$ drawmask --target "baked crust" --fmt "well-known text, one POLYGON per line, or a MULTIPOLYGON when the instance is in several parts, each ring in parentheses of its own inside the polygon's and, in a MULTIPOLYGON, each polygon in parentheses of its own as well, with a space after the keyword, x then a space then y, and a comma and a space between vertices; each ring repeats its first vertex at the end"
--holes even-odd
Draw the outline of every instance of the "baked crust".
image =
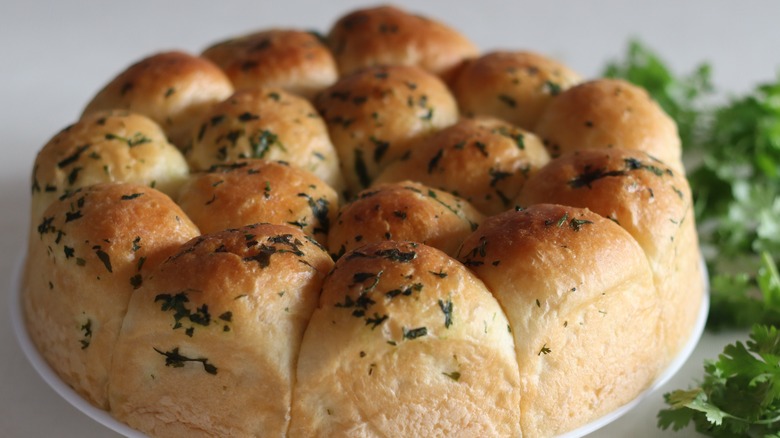
POLYGON ((624 230, 612 222, 588 210, 540 203, 521 211, 510 211, 489 218, 464 242, 458 258, 478 276, 494 294, 506 313, 512 329, 520 372, 519 405, 523 437, 554 436, 590 422, 627 403, 652 383, 663 361, 663 344, 659 337, 659 294, 653 285, 650 267, 637 242, 624 230))
POLYGON ((536 53, 527 51, 494 51, 464 62, 451 81, 452 89, 462 113, 468 116, 483 115, 500 118, 527 130, 533 130, 546 106, 557 94, 581 82, 581 77, 562 63, 536 53))
POLYGON ((197 129, 193 132, 192 147, 185 152, 187 160, 194 171, 206 170, 213 166, 249 158, 286 161, 291 165, 311 172, 338 191, 343 190, 344 185, 339 166, 339 161, 324 122, 310 103, 305 99, 277 88, 239 90, 229 98, 215 105, 198 120, 197 129))
POLYGON ((463 198, 486 215, 492 215, 514 207, 514 200, 519 194, 527 178, 549 161, 549 156, 540 139, 531 132, 521 129, 501 120, 487 117, 463 118, 457 123, 434 134, 413 149, 407 158, 389 164, 373 183, 377 184, 405 180, 413 180, 451 193, 463 198))
POLYGON ((177 202, 204 234, 260 223, 285 224, 295 226, 314 238, 323 245, 327 243, 327 238, 331 224, 335 221, 339 205, 337 193, 321 180, 309 172, 292 167, 285 163, 254 159, 212 166, 208 171, 195 173, 182 189, 177 202))
POLYGON ((304 330, 317 302, 322 280, 334 264, 326 252, 299 230, 290 226, 262 224, 197 237, 184 245, 163 263, 132 297, 117 343, 109 384, 110 403, 114 416, 140 431, 155 436, 285 436, 290 417, 290 407, 295 367, 304 330))
POLYGON ((332 27, 327 37, 327 41, 334 54, 342 76, 366 67, 381 65, 414 65, 446 78, 462 60, 479 55, 477 47, 462 34, 440 22, 391 6, 381 6, 356 10, 340 18, 332 27))
POLYGON ((328 236, 328 248, 335 258, 366 244, 390 240, 419 242, 439 249, 451 256, 455 254, 463 239, 475 229, 483 219, 483 215, 467 202, 448 193, 411 181, 400 181, 376 186, 359 193, 355 200, 341 208, 337 219, 328 236))
POLYGON ((133 64, 114 78, 101 89, 86 106, 83 114, 88 115, 98 111, 118 109, 128 110, 146 115, 160 125, 165 131, 170 141, 182 150, 187 146, 193 127, 192 121, 196 119, 212 105, 227 98, 233 91, 233 86, 221 69, 208 60, 179 51, 170 51, 157 53, 144 58, 133 64))
POLYGON ((462 265, 436 249, 417 243, 389 241, 368 245, 344 255, 324 282, 319 304, 305 333, 298 364, 290 431, 290 437, 331 436, 520 436, 518 404, 518 373, 509 326, 499 305, 482 283, 462 265))
POLYGON ((202 56, 210 60, 223 69, 237 90, 274 87, 311 99, 318 92, 334 83, 338 77, 336 62, 327 46, 314 33, 293 29, 275 28, 252 33, 216 43, 203 51, 202 56))
POLYGON ((553 157, 575 150, 594 149, 624 149, 642 151, 664 162, 679 172, 685 172, 681 160, 681 145, 676 124, 649 95, 647 91, 626 81, 617 79, 596 79, 581 84, 564 91, 549 103, 539 120, 534 130, 542 139, 553 157))
POLYGON ((612 220, 628 231, 644 250, 654 275, 654 283, 661 297, 663 328, 662 334, 666 344, 666 356, 669 360, 677 354, 692 333, 705 288, 693 210, 693 200, 687 180, 676 170, 641 151, 611 150, 587 150, 569 153, 554 160, 529 180, 518 200, 519 205, 525 206, 541 203, 556 203, 586 208, 612 220))
POLYGON ((102 409, 108 409, 107 386, 109 370, 117 337, 131 296, 149 277, 155 266, 187 240, 199 234, 198 229, 168 196, 148 187, 122 183, 105 183, 78 189, 51 204, 44 212, 29 242, 22 294, 28 332, 37 349, 63 381, 91 403, 102 409))
POLYGON ((99 183, 124 182, 152 186, 173 197, 188 175, 189 169, 181 153, 169 143, 160 127, 150 119, 144 116, 123 111, 113 111, 93 114, 85 117, 56 134, 38 153, 33 167, 32 180, 31 227, 37 226, 44 210, 55 200, 80 188, 99 183))
POLYGON ((417 67, 396 65, 392 66, 367 68, 341 78, 338 82, 321 93, 315 101, 315 105, 327 124, 329 133, 340 159, 343 173, 348 188, 353 195, 367 187, 387 164, 404 156, 420 141, 440 129, 454 124, 458 117, 457 105, 446 85, 437 77, 417 67))

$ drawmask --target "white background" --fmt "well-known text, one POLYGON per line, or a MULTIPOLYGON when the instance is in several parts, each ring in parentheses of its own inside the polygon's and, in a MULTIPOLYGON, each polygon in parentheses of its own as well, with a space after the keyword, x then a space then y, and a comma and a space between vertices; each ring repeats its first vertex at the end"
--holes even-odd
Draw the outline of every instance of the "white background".
MULTIPOLYGON (((359 1, 182 1, 22 1, 0 0, 0 217, 0 273, 8 285, 24 244, 29 204, 29 174, 37 150, 60 129, 76 120, 85 104, 100 87, 130 63, 156 51, 178 48, 197 53, 212 42, 246 32, 275 26, 298 27, 326 32, 337 17, 354 8, 373 4, 359 1)), ((502 2, 493 0, 453 1, 399 1, 395 3, 445 22, 462 31, 484 50, 501 48, 533 50, 557 58, 587 77, 598 75, 606 61, 622 54, 630 37, 637 37, 661 53, 677 71, 687 72, 703 60, 713 63, 715 84, 729 93, 743 93, 759 82, 774 80, 780 61, 780 2, 699 0, 502 2)), ((116 435, 84 416, 58 397, 31 369, 14 340, 8 320, 9 300, 4 296, 0 301, 0 437, 108 437, 116 435)), ((692 431, 675 434, 655 429, 655 414, 663 404, 658 393, 621 420, 592 436, 617 437, 695 436, 692 431)), ((705 336, 689 362, 666 389, 685 387, 701 376, 702 359, 715 356, 726 343, 743 336, 740 332, 705 336)))

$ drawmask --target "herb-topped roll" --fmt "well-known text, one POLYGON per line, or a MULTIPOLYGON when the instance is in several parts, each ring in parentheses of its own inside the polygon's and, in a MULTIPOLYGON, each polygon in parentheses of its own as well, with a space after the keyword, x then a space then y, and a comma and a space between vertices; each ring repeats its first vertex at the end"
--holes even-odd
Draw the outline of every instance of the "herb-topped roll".
POLYGON ((23 283, 23 302, 28 331, 39 352, 65 383, 73 388, 91 403, 103 409, 108 409, 107 387, 109 370, 117 337, 131 296, 148 278, 154 267, 186 241, 198 235, 199 231, 170 198, 151 188, 130 184, 100 184, 76 190, 51 204, 43 213, 30 239, 23 283))
POLYGON ((387 164, 402 157, 411 151, 415 144, 436 131, 456 123, 458 116, 457 105, 446 85, 437 77, 419 68, 410 65, 367 68, 342 78, 335 84, 322 92, 314 102, 327 124, 329 133, 341 161, 342 171, 348 188, 353 195, 369 186, 387 164))
POLYGON ((492 215, 514 207, 514 200, 520 192, 526 179, 549 161, 549 156, 540 139, 532 133, 516 127, 498 119, 481 117, 473 119, 462 119, 456 124, 438 132, 413 149, 407 158, 391 163, 374 182, 383 183, 410 179, 454 194, 467 200, 484 214, 492 215))
POLYGON ((197 130, 193 131, 192 146, 186 153, 187 160, 194 171, 206 170, 213 166, 228 163, 239 159, 254 158, 270 160, 280 160, 313 173, 339 192, 344 186, 337 155, 329 137, 326 125, 315 109, 306 99, 276 88, 263 88, 238 91, 229 98, 212 107, 198 122, 197 130))
POLYGON ((209 171, 196 173, 182 189, 177 202, 204 234, 263 222, 296 226, 322 243, 326 243, 330 226, 336 218, 338 207, 338 195, 333 189, 310 172, 290 166, 283 162, 274 162, 263 160, 243 160, 221 165, 214 165, 209 171))
POLYGON ((290 419, 291 396, 296 362, 303 333, 312 312, 316 306, 323 278, 333 266, 332 260, 316 242, 292 226, 266 224, 246 227, 198 237, 183 245, 180 250, 165 261, 133 296, 118 339, 109 384, 110 403, 113 415, 149 436, 285 436, 290 419))
POLYGON ((522 211, 510 211, 488 218, 463 244, 458 258, 478 276, 494 294, 508 316, 514 338, 520 377, 518 409, 523 436, 554 436, 586 424, 632 400, 653 381, 664 358, 663 345, 658 335, 660 298, 653 284, 651 271, 646 258, 636 241, 615 223, 587 210, 555 205, 537 205, 522 211))
POLYGON ((451 81, 452 89, 462 113, 469 116, 486 115, 500 118, 528 130, 533 130, 542 112, 553 97, 581 81, 580 76, 566 66, 550 58, 529 51, 495 51, 465 62, 451 81))
POLYGON ((100 110, 124 109, 146 115, 163 127, 170 141, 181 149, 185 148, 190 139, 190 133, 193 128, 193 123, 212 105, 228 97, 234 90, 229 78, 218 67, 208 60, 179 51, 157 53, 147 57, 130 66, 105 85, 89 103, 83 112, 85 116, 100 110))
POLYGON ((338 77, 336 63, 330 51, 315 33, 300 30, 279 28, 260 31, 219 42, 207 48, 202 55, 223 69, 237 90, 270 87, 276 87, 311 99, 318 92, 334 83, 338 77))
POLYGON ((518 369, 509 325, 499 305, 480 280, 459 263, 438 250, 421 244, 390 241, 368 245, 344 255, 324 282, 319 304, 305 333, 299 357, 289 437, 334 436, 520 436, 519 417, 518 369))
POLYGON ((334 24, 327 37, 327 41, 334 54, 342 74, 348 74, 365 67, 381 65, 414 65, 441 76, 447 76, 464 59, 477 56, 478 48, 464 36, 455 30, 433 19, 410 13, 392 6, 381 6, 372 8, 356 10, 342 17, 334 24))
POLYGON ((647 256, 654 275, 654 281, 661 297, 663 328, 661 335, 665 338, 668 359, 673 357, 690 337, 700 309, 705 286, 700 264, 701 259, 692 205, 692 197, 688 183, 684 176, 671 167, 641 151, 611 150, 585 150, 564 155, 552 161, 528 181, 518 201, 519 205, 525 206, 541 203, 556 203, 587 208, 615 222, 625 229, 637 240, 647 256))
POLYGON ((333 257, 339 257, 345 253, 366 244, 388 240, 405 240, 423 243, 441 250, 450 255, 454 255, 463 239, 478 227, 484 217, 466 201, 450 194, 412 181, 403 181, 376 186, 359 193, 356 199, 341 209, 328 237, 328 247, 333 257))
POLYGON ((597 79, 580 84, 563 92, 550 102, 541 116, 534 130, 542 139, 553 157, 572 151, 588 149, 623 149, 641 151, 663 161, 679 172, 684 171, 681 159, 681 144, 676 124, 651 97, 647 91, 626 81, 617 79, 597 79))
POLYGON ((62 130, 56 135, 39 151, 33 168, 31 218, 33 228, 38 225, 42 212, 55 200, 80 188, 99 183, 122 182, 141 184, 155 187, 172 197, 187 178, 189 169, 180 151, 168 142, 161 128, 147 117, 122 111, 114 111, 90 115, 62 130))

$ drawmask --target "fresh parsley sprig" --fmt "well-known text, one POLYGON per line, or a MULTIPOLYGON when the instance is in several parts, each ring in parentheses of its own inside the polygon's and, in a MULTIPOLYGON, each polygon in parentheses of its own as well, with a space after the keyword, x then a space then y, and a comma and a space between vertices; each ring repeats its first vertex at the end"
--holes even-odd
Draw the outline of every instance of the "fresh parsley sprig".
POLYGON ((727 346, 717 360, 705 363, 706 376, 700 386, 689 390, 676 390, 663 396, 670 407, 659 412, 657 425, 664 429, 680 430, 692 422, 698 432, 717 437, 778 437, 780 429, 780 333, 775 326, 755 325, 747 343, 738 342, 727 346))

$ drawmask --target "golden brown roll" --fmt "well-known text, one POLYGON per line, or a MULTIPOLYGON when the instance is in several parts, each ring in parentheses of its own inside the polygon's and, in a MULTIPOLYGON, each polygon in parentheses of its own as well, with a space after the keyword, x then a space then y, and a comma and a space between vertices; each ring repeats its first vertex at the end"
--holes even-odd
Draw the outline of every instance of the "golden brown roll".
POLYGON ((43 214, 29 243, 23 283, 23 301, 28 332, 38 350, 63 381, 90 402, 102 409, 108 409, 107 384, 114 346, 131 296, 148 278, 154 267, 182 243, 199 234, 198 230, 169 197, 151 188, 132 184, 106 183, 75 190, 52 204, 43 214))
POLYGON ((610 150, 587 150, 567 154, 553 161, 528 180, 517 203, 524 206, 540 203, 556 203, 586 208, 614 221, 628 231, 638 242, 646 254, 654 275, 654 281, 661 297, 663 329, 668 355, 673 357, 689 338, 699 312, 704 289, 699 250, 690 189, 685 177, 665 164, 640 151, 610 150))
POLYGON ((309 317, 316 306, 322 280, 334 264, 326 252, 298 229, 289 226, 263 224, 201 236, 192 240, 159 266, 152 277, 133 296, 117 343, 109 384, 110 404, 115 417, 144 433, 157 437, 270 436, 284 437, 289 423, 292 387, 301 339, 309 317))
POLYGON ((321 93, 315 101, 316 106, 327 123, 329 133, 340 159, 343 173, 348 189, 354 194, 369 186, 371 182, 387 164, 402 157, 412 149, 415 143, 436 131, 457 122, 458 113, 455 101, 448 89, 439 78, 416 67, 406 66, 368 68, 342 78, 338 82, 321 93))
POLYGON ((387 166, 375 181, 376 184, 398 181, 409 179, 449 192, 465 199, 486 215, 492 215, 513 207, 514 200, 519 194, 526 179, 549 161, 549 156, 540 139, 532 133, 516 127, 498 119, 480 117, 473 119, 462 119, 457 123, 434 134, 412 150, 408 158, 396 161, 387 166))
POLYGON ((463 244, 459 257, 491 290, 506 313, 512 330, 520 372, 519 409, 523 437, 554 436, 586 424, 632 400, 653 381, 663 358, 663 344, 659 336, 659 299, 646 258, 636 241, 624 230, 612 222, 584 209, 554 205, 535 205, 523 211, 510 211, 488 218, 463 244))
POLYGON ((193 170, 207 170, 213 165, 219 165, 240 159, 253 158, 285 161, 296 167, 312 172, 336 190, 341 191, 344 186, 337 155, 329 137, 325 124, 311 104, 303 98, 276 88, 237 91, 229 98, 211 108, 198 122, 198 128, 193 134, 192 148, 185 154, 193 170))
POLYGON ((272 87, 280 88, 310 99, 318 92, 334 83, 338 77, 337 65, 330 51, 317 35, 311 32, 292 29, 268 29, 219 42, 209 47, 202 53, 203 57, 210 60, 223 69, 237 90, 272 87))
POLYGON ((566 66, 550 58, 529 51, 495 51, 465 62, 452 79, 452 89, 462 113, 469 116, 486 115, 500 118, 527 130, 533 130, 544 109, 553 97, 581 81, 580 76, 566 66))
POLYGON ((330 226, 336 218, 339 206, 337 193, 321 180, 309 172, 292 167, 283 162, 274 162, 256 159, 252 159, 214 166, 206 172, 196 173, 182 189, 177 202, 204 234, 259 223, 287 224, 299 228, 325 245, 330 226))
POLYGON ((520 436, 519 423, 518 370, 508 323, 499 305, 480 281, 461 264, 437 250, 422 244, 389 241, 365 246, 342 257, 324 283, 319 304, 305 333, 299 357, 289 437, 334 436, 520 436))
POLYGON ((157 53, 145 58, 130 66, 105 85, 89 103, 84 111, 84 116, 99 111, 117 109, 124 109, 146 115, 159 124, 165 131, 171 142, 180 148, 185 148, 190 138, 194 120, 198 119, 212 105, 228 97, 233 91, 233 86, 227 76, 211 61, 179 51, 157 53))
POLYGON ((334 24, 327 37, 327 41, 334 54, 342 75, 348 74, 364 67, 383 65, 411 65, 418 66, 436 75, 445 76, 464 59, 478 55, 478 48, 463 35, 442 23, 420 15, 412 14, 393 6, 380 6, 378 7, 356 10, 342 17, 334 24))
POLYGON ((570 88, 553 99, 542 114, 534 130, 543 140, 552 156, 557 156, 570 151, 589 149, 624 149, 641 151, 663 161, 682 173, 681 146, 676 124, 649 95, 644 89, 619 79, 598 79, 570 88))
POLYGON ((122 111, 92 114, 67 127, 53 137, 38 153, 33 169, 31 219, 33 226, 37 226, 42 213, 53 201, 80 188, 93 184, 109 182, 126 182, 152 186, 172 196, 187 178, 189 169, 180 151, 168 142, 160 127, 147 117, 122 111))
POLYGON ((335 257, 339 257, 345 253, 366 244, 388 240, 419 242, 437 248, 450 255, 454 255, 463 239, 478 227, 483 219, 482 215, 466 201, 450 194, 412 181, 403 181, 395 183, 382 184, 360 192, 355 200, 341 208, 337 219, 328 236, 328 248, 335 257))

